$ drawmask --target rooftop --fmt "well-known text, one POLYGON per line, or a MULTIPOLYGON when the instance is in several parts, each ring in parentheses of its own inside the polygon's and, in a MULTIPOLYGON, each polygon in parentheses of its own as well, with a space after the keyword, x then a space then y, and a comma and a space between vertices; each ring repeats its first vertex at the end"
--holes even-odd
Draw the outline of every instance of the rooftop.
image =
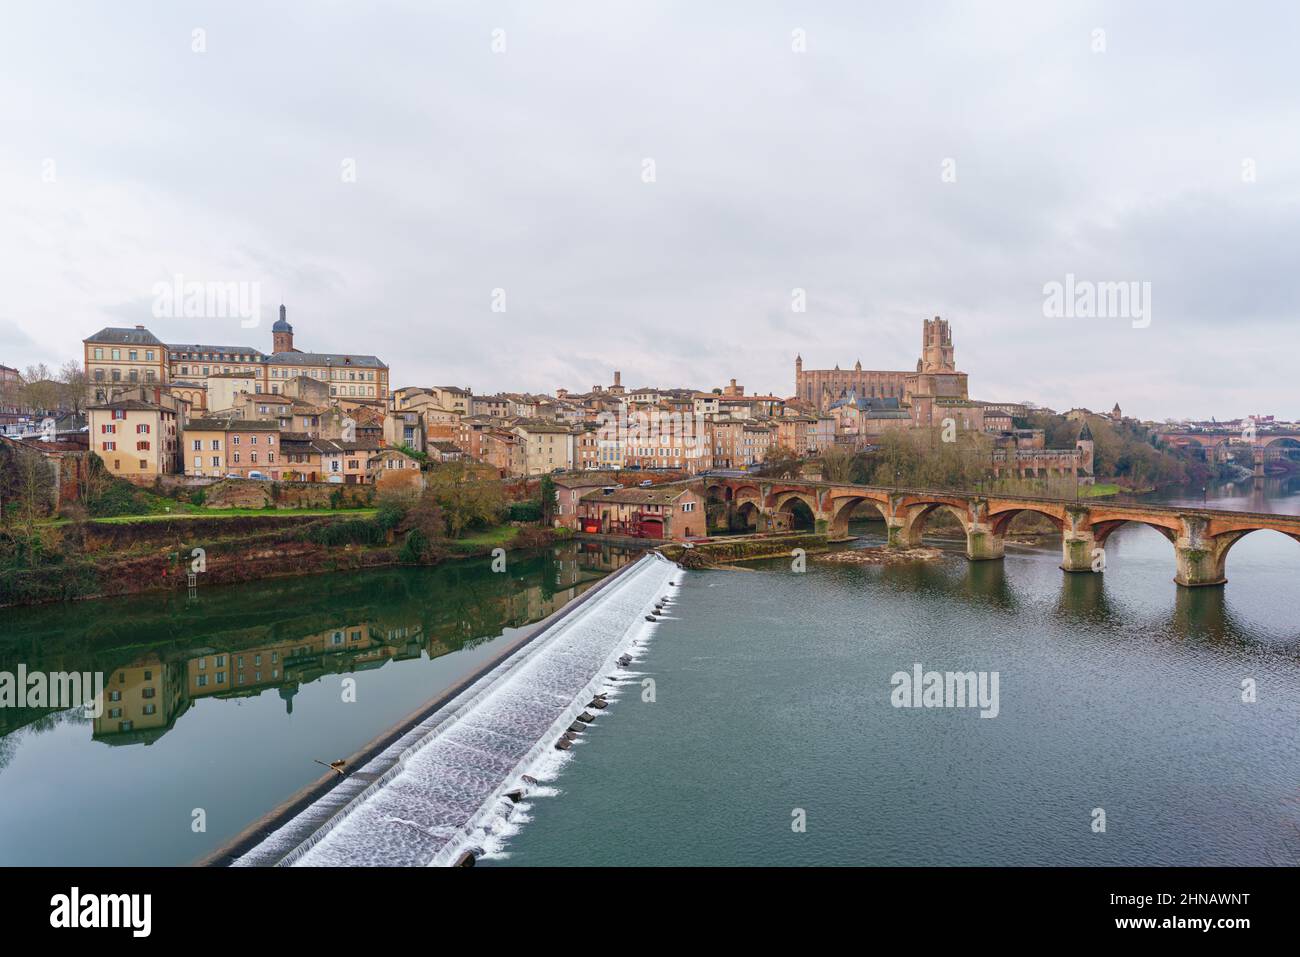
POLYGON ((136 345, 154 345, 166 348, 158 338, 142 326, 138 326, 134 328, 114 327, 107 327, 82 341, 100 343, 136 345))
POLYGON ((375 356, 365 355, 313 353, 293 351, 294 352, 277 352, 266 358, 268 363, 282 365, 315 366, 327 366, 350 368, 377 368, 388 369, 387 365, 375 356))
POLYGON ((606 494, 599 490, 587 493, 580 498, 581 502, 610 502, 618 504, 657 505, 665 505, 670 504, 690 490, 680 486, 664 488, 624 488, 606 494))

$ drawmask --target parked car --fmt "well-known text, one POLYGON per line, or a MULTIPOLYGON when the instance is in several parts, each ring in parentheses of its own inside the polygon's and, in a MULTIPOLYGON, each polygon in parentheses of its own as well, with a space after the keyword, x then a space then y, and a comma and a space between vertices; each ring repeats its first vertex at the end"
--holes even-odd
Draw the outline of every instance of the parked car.
POLYGON ((654 485, 653 481, 649 479, 639 482, 640 487, 649 487, 654 485))
POLYGON ((266 481, 271 481, 270 477, 264 473, 256 470, 251 470, 248 474, 248 478, 251 480, 266 481))
POLYGON ((244 478, 241 474, 230 472, 232 473, 228 473, 223 477, 226 479, 242 479, 244 478))

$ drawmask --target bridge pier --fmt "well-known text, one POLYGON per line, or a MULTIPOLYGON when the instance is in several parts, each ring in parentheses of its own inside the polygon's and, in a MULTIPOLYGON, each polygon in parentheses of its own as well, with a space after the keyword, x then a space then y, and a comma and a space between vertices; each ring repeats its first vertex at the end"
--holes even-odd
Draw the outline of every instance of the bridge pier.
POLYGON ((887 534, 887 543, 889 547, 911 548, 918 547, 921 542, 921 532, 915 525, 904 517, 895 515, 886 518, 887 534))
POLYGON ((1063 532, 1062 545, 1062 560, 1061 569, 1067 572, 1090 572, 1104 570, 1104 549, 1099 547, 1092 530, 1075 530, 1067 529, 1063 532), (1094 562, 1099 563, 1094 568, 1094 562))
POLYGON ((1176 546, 1176 569, 1175 584, 1186 587, 1198 587, 1222 585, 1227 581, 1224 571, 1224 562, 1217 557, 1213 548, 1176 546))
POLYGON ((1004 558, 1005 536, 995 533, 990 525, 982 523, 972 523, 966 530, 967 539, 966 554, 968 560, 974 561, 995 560, 1004 558))
POLYGON ((1221 585, 1226 582, 1225 569, 1227 550, 1237 536, 1214 537, 1208 534, 1208 521, 1200 516, 1184 515, 1182 519, 1182 530, 1175 539, 1176 567, 1175 584, 1186 587, 1197 587, 1221 585))

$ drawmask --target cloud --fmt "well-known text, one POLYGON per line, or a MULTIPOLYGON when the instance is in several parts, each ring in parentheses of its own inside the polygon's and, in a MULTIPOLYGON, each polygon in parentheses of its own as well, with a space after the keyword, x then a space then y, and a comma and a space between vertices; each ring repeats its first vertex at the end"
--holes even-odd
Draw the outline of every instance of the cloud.
MULTIPOLYGON (((393 2, 369 8, 303 1, 262 9, 213 4, 131 11, 79 6, 77 32, 39 5, 14 11, 0 40, 0 58, 25 82, 0 88, 0 110, 9 120, 0 154, 0 250, 9 316, 26 338, 2 341, 15 363, 76 357, 82 337, 106 324, 132 324, 154 283, 173 277, 259 282, 265 311, 285 300, 301 348, 376 353, 393 367, 393 382, 471 383, 476 390, 586 388, 621 368, 626 383, 714 387, 734 376, 755 391, 791 392, 796 352, 812 367, 913 368, 924 316, 952 319, 959 360, 977 397, 1110 407, 1153 417, 1269 412, 1298 417, 1285 363, 1295 350, 1300 139, 1292 42, 1300 13, 1280 1, 1246 16, 1173 4, 944 3, 866 11, 848 0, 803 8, 752 3, 612 5, 586 0, 558 5, 393 2), (1155 308, 1152 326, 1045 319, 1041 287, 1069 272, 1087 279, 1151 281, 1155 308), (793 288, 807 290, 808 312, 790 311, 793 288), (508 312, 490 311, 495 288, 507 290, 508 312), (805 30, 807 53, 792 52, 792 30, 805 30), (191 51, 195 27, 205 29, 206 53, 191 51), (492 52, 493 29, 505 30, 506 52, 492 52)), ((269 330, 171 320, 154 331, 164 339, 238 342, 269 349, 269 330)))

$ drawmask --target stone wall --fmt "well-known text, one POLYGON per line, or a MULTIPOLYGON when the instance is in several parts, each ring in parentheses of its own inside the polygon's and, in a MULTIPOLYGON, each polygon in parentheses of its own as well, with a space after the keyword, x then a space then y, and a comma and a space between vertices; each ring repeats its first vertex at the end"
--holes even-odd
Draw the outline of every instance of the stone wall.
POLYGON ((301 483, 242 480, 224 480, 207 487, 204 506, 215 508, 288 509, 365 507, 373 504, 375 495, 374 486, 327 483, 301 483))

